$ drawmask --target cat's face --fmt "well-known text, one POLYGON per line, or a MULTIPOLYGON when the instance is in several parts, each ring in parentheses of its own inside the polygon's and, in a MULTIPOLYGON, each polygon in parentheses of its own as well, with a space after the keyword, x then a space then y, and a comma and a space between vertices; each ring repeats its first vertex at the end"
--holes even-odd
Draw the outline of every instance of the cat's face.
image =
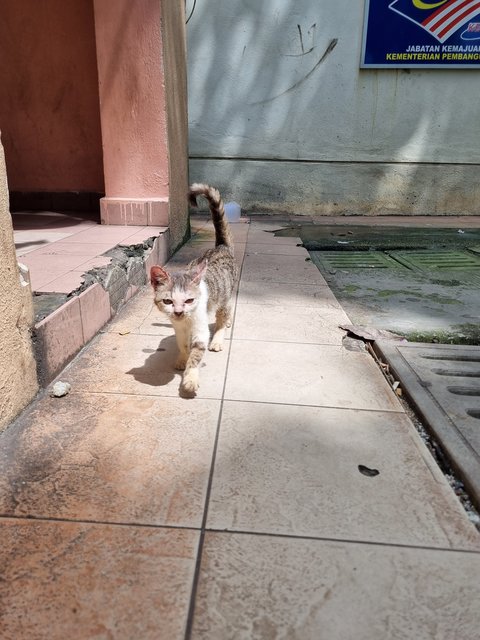
POLYGON ((151 281, 154 288, 154 301, 160 311, 168 315, 172 321, 177 321, 190 316, 195 310, 198 304, 200 293, 200 281, 204 271, 200 269, 192 273, 170 274, 160 267, 156 266, 151 268, 151 281))
POLYGON ((189 316, 195 309, 197 305, 199 292, 197 287, 190 286, 186 288, 175 286, 161 286, 156 289, 154 301, 158 308, 164 313, 171 317, 172 320, 178 320, 189 316))

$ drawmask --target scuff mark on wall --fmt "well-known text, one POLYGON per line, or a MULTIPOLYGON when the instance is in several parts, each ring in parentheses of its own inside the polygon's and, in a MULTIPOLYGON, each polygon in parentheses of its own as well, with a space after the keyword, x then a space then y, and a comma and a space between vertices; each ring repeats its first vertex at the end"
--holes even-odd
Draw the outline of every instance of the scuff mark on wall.
POLYGON ((315 35, 316 23, 313 23, 310 28, 307 32, 311 37, 311 45, 309 49, 305 51, 305 47, 301 25, 297 24, 297 28, 299 33, 301 49, 301 53, 291 54, 282 54, 286 57, 302 57, 310 53, 315 50, 315 35))
POLYGON ((301 27, 298 23, 297 26, 299 33, 301 47, 302 53, 303 54, 305 53, 305 49, 304 46, 302 32, 301 27))
POLYGON ((258 101, 250 103, 248 103, 252 106, 261 104, 265 104, 271 102, 284 95, 296 89, 311 77, 311 76, 333 50, 336 46, 338 42, 338 38, 333 38, 329 43, 323 54, 311 70, 304 76, 298 81, 285 90, 275 96, 258 101))
POLYGON ((314 51, 315 47, 313 45, 311 48, 304 52, 299 54, 283 54, 285 58, 286 57, 302 57, 306 55, 307 55, 313 51, 314 51))

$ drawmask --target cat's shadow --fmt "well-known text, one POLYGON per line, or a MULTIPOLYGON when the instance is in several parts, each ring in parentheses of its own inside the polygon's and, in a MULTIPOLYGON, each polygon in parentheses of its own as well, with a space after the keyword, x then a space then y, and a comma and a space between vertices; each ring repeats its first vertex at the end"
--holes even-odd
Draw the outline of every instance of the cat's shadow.
MULTIPOLYGON (((146 385, 156 387, 165 386, 171 383, 177 376, 179 383, 181 379, 181 372, 177 371, 174 366, 177 356, 177 348, 175 336, 169 336, 161 339, 157 349, 153 349, 154 341, 152 345, 151 355, 149 355, 142 366, 131 369, 125 373, 133 376, 136 381, 146 385)), ((146 348, 145 352, 149 353, 151 351, 146 348)))
MULTIPOLYGON (((177 379, 178 383, 178 391, 180 396, 186 398, 192 398, 195 394, 188 394, 181 389, 180 385, 182 378, 182 372, 175 369, 175 365, 178 355, 178 349, 175 336, 173 335, 162 338, 157 348, 153 348, 154 342, 151 350, 145 349, 145 353, 150 353, 143 366, 130 369, 126 373, 133 376, 136 381, 147 386, 155 387, 168 386, 173 380, 177 379)), ((203 367, 204 363, 199 366, 203 367)))
MULTIPOLYGON (((182 390, 180 385, 183 373, 175 368, 175 363, 178 356, 178 349, 175 334, 162 338, 156 349, 154 347, 155 343, 152 338, 152 349, 144 349, 144 353, 150 353, 143 366, 130 369, 126 373, 133 376, 136 381, 147 386, 156 387, 166 386, 171 383, 174 379, 178 379, 178 389, 180 397, 191 398, 196 394, 189 394, 182 390)), ((214 322, 209 324, 210 339, 213 334, 215 326, 214 322)), ((171 324, 159 323, 151 323, 155 326, 166 327, 171 327, 171 324)), ((200 368, 205 367, 205 362, 201 362, 200 368)))

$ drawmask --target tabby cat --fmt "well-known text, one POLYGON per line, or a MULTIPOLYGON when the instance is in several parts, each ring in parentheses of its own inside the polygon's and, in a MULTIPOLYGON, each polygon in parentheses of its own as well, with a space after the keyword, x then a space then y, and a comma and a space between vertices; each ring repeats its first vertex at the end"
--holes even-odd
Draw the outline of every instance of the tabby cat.
POLYGON ((197 197, 203 195, 208 201, 215 230, 215 248, 207 250, 203 256, 191 262, 184 272, 171 273, 159 266, 152 266, 151 271, 151 282, 154 289, 154 301, 159 310, 168 315, 175 331, 179 354, 175 367, 184 372, 180 389, 189 394, 195 394, 199 386, 199 367, 208 344, 209 336, 208 312, 215 310, 216 319, 214 333, 209 346, 210 351, 222 351, 225 329, 231 325, 231 300, 237 274, 237 267, 234 257, 233 238, 225 216, 224 205, 218 190, 206 184, 192 184, 189 193, 189 201, 192 206, 197 206, 197 197))

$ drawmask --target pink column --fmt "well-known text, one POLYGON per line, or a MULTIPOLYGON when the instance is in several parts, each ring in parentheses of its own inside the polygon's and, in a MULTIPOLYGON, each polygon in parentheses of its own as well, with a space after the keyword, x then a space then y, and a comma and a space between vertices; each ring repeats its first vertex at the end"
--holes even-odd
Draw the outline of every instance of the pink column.
POLYGON ((149 225, 167 226, 169 222, 170 198, 169 151, 167 101, 165 93, 165 68, 162 38, 162 2, 158 0, 94 0, 95 25, 106 197, 101 200, 101 221, 106 224, 149 225))

